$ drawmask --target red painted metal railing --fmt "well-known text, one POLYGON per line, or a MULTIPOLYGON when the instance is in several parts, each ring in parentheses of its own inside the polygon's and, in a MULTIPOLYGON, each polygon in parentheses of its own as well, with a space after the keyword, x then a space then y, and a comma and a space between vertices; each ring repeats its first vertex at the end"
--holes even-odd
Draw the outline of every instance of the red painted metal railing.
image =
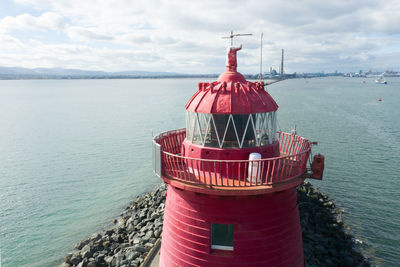
POLYGON ((223 160, 199 159, 180 156, 181 145, 186 135, 186 129, 180 129, 163 133, 157 136, 153 139, 154 145, 160 146, 161 174, 164 178, 176 180, 194 185, 225 187, 246 187, 269 186, 284 182, 288 182, 301 176, 306 172, 306 165, 311 149, 311 142, 304 138, 290 133, 278 132, 277 134, 280 145, 280 157, 256 160, 223 160))

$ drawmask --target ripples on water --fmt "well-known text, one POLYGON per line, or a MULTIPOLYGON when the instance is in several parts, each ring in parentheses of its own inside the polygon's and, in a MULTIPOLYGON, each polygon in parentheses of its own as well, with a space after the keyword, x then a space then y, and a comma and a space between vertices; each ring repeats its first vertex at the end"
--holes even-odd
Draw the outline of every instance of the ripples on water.
MULTIPOLYGON (((151 172, 151 134, 170 129, 184 127, 184 106, 197 87, 198 79, 159 80, 98 80, 0 81, 0 246, 3 266, 53 266, 81 239, 105 226, 137 195, 149 189, 159 181, 151 172)), ((388 85, 376 85, 372 79, 366 79, 366 83, 362 83, 362 79, 324 78, 290 80, 271 85, 268 90, 279 104, 279 122, 282 130, 290 131, 296 123, 298 134, 319 142, 313 153, 322 152, 326 157, 326 169, 323 182, 312 182, 330 195, 345 212, 345 220, 353 229, 355 237, 365 242, 362 247, 379 265, 392 266, 400 262, 400 211, 399 193, 400 185, 398 177, 400 162, 400 110, 397 105, 400 93, 400 79, 390 79, 388 85), (378 102, 380 96, 384 101, 378 102)))

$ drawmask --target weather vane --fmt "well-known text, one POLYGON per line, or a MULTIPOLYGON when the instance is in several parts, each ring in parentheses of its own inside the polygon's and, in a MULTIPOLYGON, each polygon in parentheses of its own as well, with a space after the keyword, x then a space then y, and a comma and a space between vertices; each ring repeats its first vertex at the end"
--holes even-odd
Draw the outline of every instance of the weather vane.
POLYGON ((249 36, 253 35, 249 33, 239 34, 241 33, 234 34, 233 31, 231 31, 229 36, 220 37, 223 39, 226 39, 230 38, 231 40, 231 46, 233 46, 233 38, 239 36, 249 36))

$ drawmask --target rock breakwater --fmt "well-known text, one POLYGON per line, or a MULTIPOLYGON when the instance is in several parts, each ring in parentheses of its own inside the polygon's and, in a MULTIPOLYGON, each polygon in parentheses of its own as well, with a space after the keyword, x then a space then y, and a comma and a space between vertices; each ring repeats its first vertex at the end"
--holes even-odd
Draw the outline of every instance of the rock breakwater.
POLYGON ((114 219, 113 223, 114 225, 111 229, 107 229, 100 233, 97 233, 75 245, 75 251, 66 255, 61 266, 64 267, 76 266, 81 267, 97 267, 110 266, 133 267, 140 266, 143 262, 148 253, 153 247, 160 236, 162 230, 164 209, 166 185, 161 184, 153 191, 139 197, 128 206, 123 212, 118 219, 114 219))
POLYGON ((356 248, 355 239, 350 233, 350 229, 342 220, 342 212, 327 195, 317 190, 309 182, 305 182, 298 187, 299 209, 300 219, 302 230, 304 254, 306 258, 306 267, 333 266, 354 266, 361 267, 371 266, 369 262, 356 248))
MULTIPOLYGON (((134 267, 143 265, 144 260, 161 236, 165 201, 166 186, 162 184, 150 192, 139 197, 128 206, 119 217, 113 221, 114 226, 96 234, 76 244, 74 252, 67 254, 61 267, 101 267, 105 266, 134 267)), ((327 195, 318 191, 309 183, 305 181, 298 189, 300 215, 303 237, 304 254, 307 266, 371 266, 362 254, 355 249, 354 239, 348 232, 341 218, 341 212, 327 195)))

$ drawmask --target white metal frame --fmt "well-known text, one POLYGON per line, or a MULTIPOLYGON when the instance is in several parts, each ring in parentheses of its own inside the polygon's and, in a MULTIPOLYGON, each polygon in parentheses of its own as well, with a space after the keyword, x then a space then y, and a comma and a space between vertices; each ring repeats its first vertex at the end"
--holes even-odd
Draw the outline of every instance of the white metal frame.
POLYGON ((240 148, 243 148, 243 144, 248 130, 251 128, 254 134, 256 142, 256 146, 261 146, 261 138, 263 134, 267 134, 269 144, 276 140, 277 119, 277 115, 276 110, 272 112, 262 113, 256 113, 256 121, 255 123, 252 114, 248 114, 248 117, 245 129, 242 136, 240 138, 237 131, 236 124, 234 120, 234 116, 230 113, 222 138, 219 135, 214 118, 214 114, 210 114, 209 118, 204 117, 207 114, 197 113, 191 112, 187 112, 186 127, 189 133, 187 137, 192 143, 195 135, 200 137, 200 142, 202 146, 205 146, 207 140, 207 136, 212 126, 215 132, 218 142, 219 147, 223 148, 228 129, 232 122, 234 130, 239 149, 240 148), (201 121, 206 123, 205 129, 203 129, 201 121), (257 134, 257 130, 256 125, 259 129, 261 134, 257 134), (249 128, 250 122, 252 127, 249 128), (194 113, 194 116, 191 115, 194 113))
POLYGON ((232 246, 227 246, 215 245, 211 245, 211 249, 222 250, 229 251, 233 251, 234 249, 234 247, 232 246))

